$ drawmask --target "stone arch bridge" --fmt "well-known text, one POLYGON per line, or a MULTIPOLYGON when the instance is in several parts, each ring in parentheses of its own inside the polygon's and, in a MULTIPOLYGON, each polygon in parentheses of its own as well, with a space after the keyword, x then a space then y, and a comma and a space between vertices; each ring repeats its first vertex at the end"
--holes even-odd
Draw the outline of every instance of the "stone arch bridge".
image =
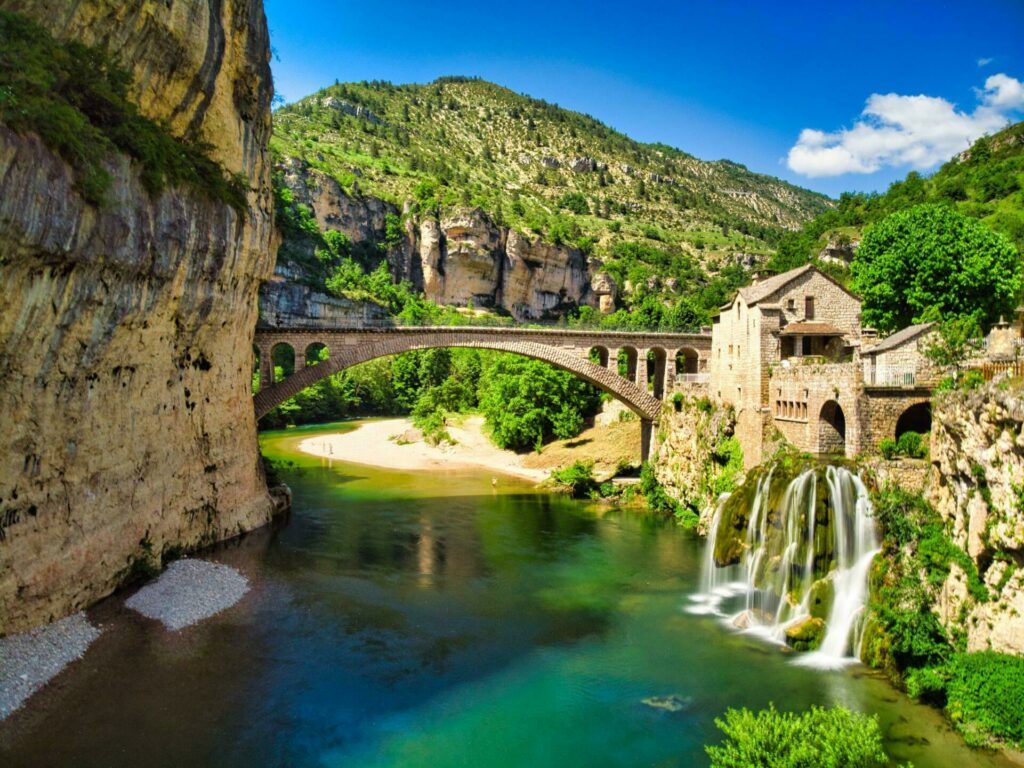
POLYGON ((443 327, 332 328, 323 327, 257 328, 254 344, 259 361, 261 387, 253 399, 257 418, 309 386, 330 375, 372 359, 419 349, 467 347, 514 353, 541 360, 568 371, 617 398, 638 415, 642 424, 642 458, 648 458, 653 424, 661 409, 660 399, 671 390, 678 373, 704 377, 711 346, 710 334, 611 332, 558 329, 453 326, 443 327), (275 382, 273 372, 274 350, 284 344, 294 355, 294 374, 275 382), (306 363, 321 346, 328 348, 328 360, 313 364, 306 363), (618 374, 620 356, 624 358, 627 376, 618 374))

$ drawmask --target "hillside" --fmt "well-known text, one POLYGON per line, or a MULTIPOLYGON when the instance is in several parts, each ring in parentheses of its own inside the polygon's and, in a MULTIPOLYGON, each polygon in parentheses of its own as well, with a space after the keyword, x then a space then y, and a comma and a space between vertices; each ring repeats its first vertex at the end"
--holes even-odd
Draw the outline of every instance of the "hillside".
MULTIPOLYGON (((599 290, 609 290, 617 307, 630 306, 635 292, 659 294, 663 304, 690 287, 706 287, 722 269, 749 267, 773 250, 780 237, 831 206, 829 199, 726 161, 706 162, 664 145, 641 144, 591 118, 477 79, 445 78, 426 85, 337 84, 276 111, 272 141, 285 240, 278 262, 315 273, 329 247, 317 242, 316 228, 344 232, 349 250, 369 271, 374 265, 368 241, 387 254, 394 278, 407 279, 438 303, 496 307, 520 319, 560 315, 579 305, 604 306, 599 290), (469 256, 456 265, 448 258, 454 242, 456 255, 469 256), (493 256, 493 268, 479 258, 484 250, 493 256), (436 253, 423 255, 435 240, 441 243, 436 253), (595 277, 604 288, 591 290, 595 277)), ((714 290, 705 303, 713 305, 722 292, 714 290)), ((745 277, 732 274, 729 287, 745 277)))
POLYGON ((911 171, 904 180, 893 183, 884 194, 843 194, 836 207, 817 216, 798 232, 786 234, 780 242, 778 254, 771 265, 780 271, 823 256, 826 264, 842 269, 842 262, 850 259, 864 229, 892 213, 926 202, 942 202, 1004 234, 1024 253, 1024 121, 1010 126, 998 133, 978 140, 971 148, 952 158, 928 178, 911 171))

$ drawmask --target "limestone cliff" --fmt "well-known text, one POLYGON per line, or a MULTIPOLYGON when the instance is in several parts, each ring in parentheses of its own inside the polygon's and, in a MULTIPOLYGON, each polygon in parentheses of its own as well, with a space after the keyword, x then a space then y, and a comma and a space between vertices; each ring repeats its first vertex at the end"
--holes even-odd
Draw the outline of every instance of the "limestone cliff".
POLYGON ((970 393, 946 393, 936 398, 931 446, 932 469, 928 481, 928 498, 946 522, 953 539, 974 561, 991 597, 985 602, 971 597, 965 571, 955 563, 940 596, 937 610, 947 628, 966 629, 968 649, 1024 653, 1024 454, 1024 392, 1017 386, 995 383, 970 393))
POLYGON ((6 297, 0 311, 0 407, 7 418, 0 455, 0 635, 34 625, 82 607, 116 588, 137 562, 158 560, 164 552, 217 541, 267 522, 272 509, 260 468, 249 385, 258 286, 270 276, 273 262, 270 169, 267 159, 271 90, 268 37, 261 0, 78 0, 0 0, 0 9, 24 13, 60 37, 106 46, 133 74, 132 95, 146 115, 165 122, 176 136, 208 143, 214 160, 249 180, 248 207, 243 213, 180 188, 149 196, 136 169, 125 157, 110 157, 112 185, 102 209, 86 203, 74 189, 71 169, 36 138, 0 127, 0 280, 6 297))
POLYGON ((704 534, 720 493, 732 491, 735 484, 740 480, 742 461, 737 442, 732 436, 735 424, 734 415, 731 410, 714 407, 707 398, 696 392, 689 395, 678 393, 671 409, 666 408, 659 426, 659 446, 654 461, 656 477, 668 494, 700 516, 699 531, 704 534))
POLYGON ((615 301, 614 287, 593 291, 587 258, 576 248, 551 244, 495 223, 485 211, 469 207, 448 209, 438 217, 408 214, 399 239, 388 234, 388 218, 402 215, 396 206, 371 196, 347 194, 333 177, 288 157, 279 164, 280 179, 297 203, 307 206, 321 231, 340 231, 353 243, 383 245, 395 280, 408 280, 429 299, 444 305, 485 307, 502 309, 521 321, 561 315, 568 309, 584 304, 601 305, 604 312, 613 310, 615 301))

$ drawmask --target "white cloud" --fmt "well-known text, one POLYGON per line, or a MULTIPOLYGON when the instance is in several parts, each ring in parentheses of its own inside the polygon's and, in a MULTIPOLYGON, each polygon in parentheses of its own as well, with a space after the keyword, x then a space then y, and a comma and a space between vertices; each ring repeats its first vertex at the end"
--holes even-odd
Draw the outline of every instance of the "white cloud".
POLYGON ((977 60, 977 67, 984 67, 992 63, 993 59, 992 57, 982 57, 977 60))
POLYGON ((922 95, 874 94, 868 98, 864 109, 853 127, 832 132, 804 128, 788 154, 787 164, 793 171, 809 177, 835 176, 850 173, 869 174, 886 167, 908 166, 921 170, 933 167, 965 149, 980 136, 1002 129, 1009 121, 1009 114, 1024 109, 1024 83, 1004 74, 995 74, 986 79, 983 88, 975 90, 979 103, 971 113, 958 110, 954 104, 942 98, 922 95))

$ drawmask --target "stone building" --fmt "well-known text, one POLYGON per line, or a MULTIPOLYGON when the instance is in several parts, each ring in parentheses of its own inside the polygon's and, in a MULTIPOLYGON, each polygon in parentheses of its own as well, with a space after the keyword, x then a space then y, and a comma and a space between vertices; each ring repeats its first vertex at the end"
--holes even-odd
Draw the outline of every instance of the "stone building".
POLYGON ((718 403, 734 407, 736 414, 736 435, 741 443, 747 468, 762 462, 766 447, 780 435, 799 449, 818 454, 843 454, 850 456, 875 448, 883 437, 897 437, 900 430, 927 431, 930 427, 929 398, 934 379, 921 346, 932 326, 912 326, 880 341, 871 330, 860 327, 861 300, 811 264, 785 273, 756 281, 751 286, 741 289, 715 320, 712 331, 709 394, 718 403))

